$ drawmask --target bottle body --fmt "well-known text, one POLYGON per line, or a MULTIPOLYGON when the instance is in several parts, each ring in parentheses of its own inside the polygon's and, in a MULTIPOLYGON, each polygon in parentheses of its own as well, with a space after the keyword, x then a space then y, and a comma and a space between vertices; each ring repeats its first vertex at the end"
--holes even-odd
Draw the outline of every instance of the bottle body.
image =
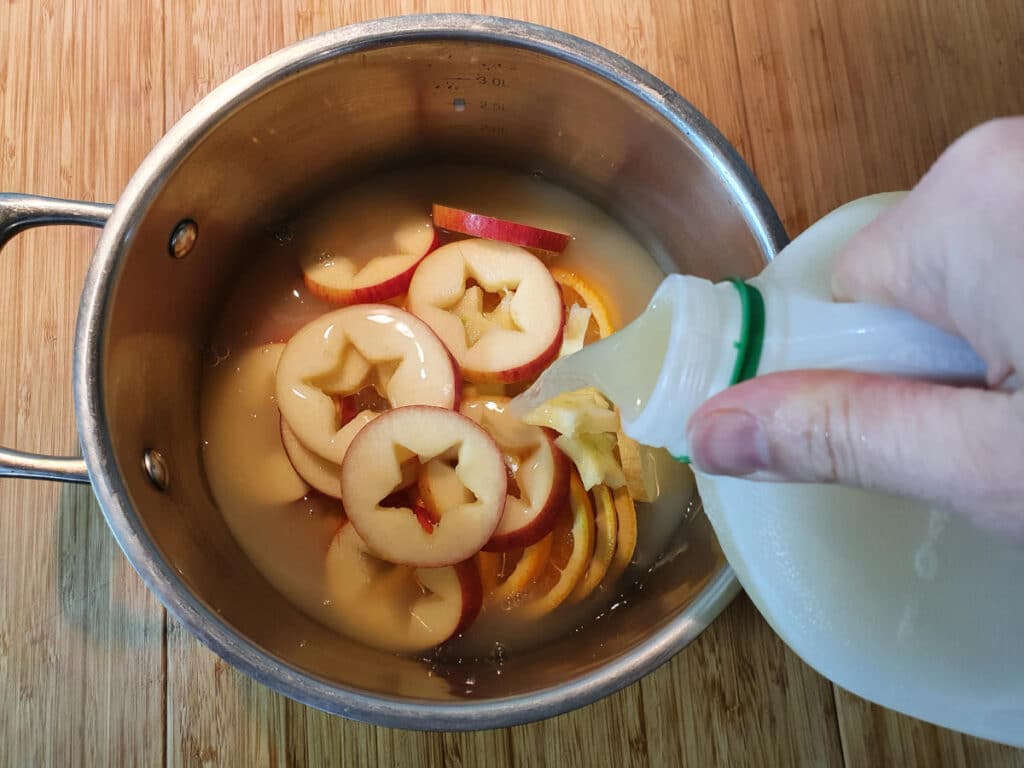
MULTIPOLYGON (((755 605, 787 645, 821 674, 861 697, 929 722, 1024 747, 1024 667, 1020 663, 1020 640, 1024 632, 1019 586, 1024 580, 1024 547, 976 529, 949 513, 917 502, 856 489, 824 485, 764 483, 695 473, 701 500, 728 561, 755 605)), ((833 257, 847 240, 899 197, 878 195, 843 207, 803 234, 758 277, 750 281, 764 300, 764 328, 756 374, 799 368, 831 367, 952 380, 981 378, 984 367, 964 343, 893 309, 832 303, 830 285, 833 257)), ((743 342, 743 307, 734 285, 708 286, 688 293, 717 293, 704 312, 691 305, 689 315, 704 325, 692 349, 709 365, 705 378, 689 377, 694 388, 659 380, 648 406, 663 413, 658 433, 652 416, 637 417, 644 432, 678 442, 690 410, 731 382, 743 342)), ((662 302, 669 304, 668 293, 685 304, 688 289, 668 284, 662 302)), ((670 360, 674 375, 686 380, 685 364, 670 360)))

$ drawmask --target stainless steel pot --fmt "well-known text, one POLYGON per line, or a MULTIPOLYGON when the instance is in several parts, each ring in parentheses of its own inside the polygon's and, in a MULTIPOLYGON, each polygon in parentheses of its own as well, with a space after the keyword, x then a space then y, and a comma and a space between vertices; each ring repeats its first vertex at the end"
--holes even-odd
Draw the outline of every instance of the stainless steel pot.
POLYGON ((502 660, 466 660, 461 664, 394 657, 359 645, 324 629, 284 600, 253 567, 236 544, 211 499, 200 459, 197 398, 206 333, 233 275, 246 265, 246 242, 275 228, 300 201, 348 178, 419 158, 458 159, 540 172, 610 208, 648 246, 667 271, 681 270, 715 278, 756 273, 786 240, 781 224, 750 171, 709 122, 670 88, 629 62, 597 46, 546 28, 484 16, 418 16, 376 21, 328 32, 279 51, 241 72, 208 96, 171 129, 146 158, 114 207, 15 195, 0 196, 0 245, 20 229, 53 222, 104 226, 81 297, 74 360, 75 401, 83 458, 52 458, 3 450, 0 474, 92 483, 113 534, 133 566, 169 610, 205 643, 236 667, 286 695, 329 712, 384 725, 429 729, 470 729, 512 725, 567 711, 609 694, 656 668, 696 637, 737 592, 738 586, 702 514, 684 520, 676 536, 687 552, 647 575, 641 588, 613 613, 569 638, 502 660))

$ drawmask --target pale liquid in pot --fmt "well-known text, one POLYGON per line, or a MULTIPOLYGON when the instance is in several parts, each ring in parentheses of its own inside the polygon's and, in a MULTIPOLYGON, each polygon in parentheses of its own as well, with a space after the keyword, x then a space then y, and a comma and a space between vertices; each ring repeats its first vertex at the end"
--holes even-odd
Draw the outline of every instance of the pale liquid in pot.
MULTIPOLYGON (((266 447, 279 439, 279 417, 274 397, 274 370, 279 349, 267 344, 286 341, 297 329, 334 307, 309 294, 302 280, 298 257, 307 249, 329 250, 353 235, 339 231, 332 212, 354 194, 367 201, 379 196, 383 204, 364 223, 372 231, 377 213, 386 220, 386 200, 393 191, 416 195, 427 214, 433 201, 573 234, 573 239, 566 251, 548 262, 583 273, 611 301, 612 322, 619 328, 639 315, 664 275, 644 248, 605 212, 576 195, 536 177, 488 168, 433 166, 385 175, 345 190, 291 220, 268 229, 263 247, 256 241, 252 258, 230 295, 210 343, 202 396, 202 446, 208 479, 215 501, 237 540, 254 564, 283 595, 319 622, 344 634, 345 623, 333 598, 325 572, 326 552, 340 522, 340 502, 314 493, 294 502, 294 480, 283 451, 268 455, 266 447)), ((618 594, 603 587, 575 606, 563 606, 537 621, 514 621, 499 606, 486 606, 469 630, 445 647, 457 655, 487 655, 497 647, 512 653, 576 629, 612 605, 618 594)), ((638 541, 631 566, 619 580, 618 591, 655 562, 696 498, 691 473, 658 450, 655 464, 660 496, 651 504, 637 504, 638 541)))

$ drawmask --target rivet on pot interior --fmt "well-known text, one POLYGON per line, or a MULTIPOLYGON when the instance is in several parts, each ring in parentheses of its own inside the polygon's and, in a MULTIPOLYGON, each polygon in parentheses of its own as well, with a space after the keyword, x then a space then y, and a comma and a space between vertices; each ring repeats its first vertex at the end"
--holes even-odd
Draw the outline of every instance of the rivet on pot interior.
POLYGON ((194 246, 198 236, 198 226, 195 221, 188 219, 184 219, 178 223, 172 232, 169 242, 169 252, 173 259, 182 259, 190 253, 194 246))
POLYGON ((143 462, 143 466, 150 480, 157 489, 162 491, 166 489, 169 483, 169 474, 166 462, 161 452, 152 448, 144 453, 143 462))

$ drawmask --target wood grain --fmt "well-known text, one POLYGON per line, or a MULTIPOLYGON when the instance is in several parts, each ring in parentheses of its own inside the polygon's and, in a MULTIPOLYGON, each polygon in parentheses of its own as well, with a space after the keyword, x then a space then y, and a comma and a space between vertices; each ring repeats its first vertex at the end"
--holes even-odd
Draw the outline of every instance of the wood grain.
POLYGON ((961 768, 994 768, 998 766, 1024 766, 1024 751, 963 735, 903 716, 867 702, 836 686, 837 707, 841 715, 844 755, 847 766, 908 764, 954 766, 961 768))
MULTIPOLYGON (((0 480, 0 762, 12 765, 151 765, 163 760, 164 724, 163 611, 123 559, 88 488, 0 480)), ((130 11, 84 2, 0 3, 0 189, 91 199, 114 199, 150 146, 164 132, 159 2, 137 2, 130 11)), ((29 232, 5 248, 0 261, 0 354, 5 366, 0 381, 0 440, 6 445, 68 453, 76 446, 71 400, 70 367, 76 305, 96 232, 66 228, 29 232)))
POLYGON ((688 765, 820 765, 839 766, 843 764, 832 687, 828 682, 811 671, 786 648, 763 621, 746 598, 742 597, 685 653, 678 655, 667 668, 641 681, 646 700, 657 704, 647 709, 649 743, 654 764, 670 764, 679 760, 688 765))
MULTIPOLYGON (((163 131, 210 89, 242 67, 287 43, 342 24, 385 15, 430 11, 469 11, 524 18, 584 36, 627 56, 670 83, 715 122, 757 172, 792 235, 842 201, 869 192, 908 187, 957 134, 992 115, 1024 112, 1024 5, 1017 0, 873 0, 856 4, 819 0, 629 0, 625 2, 421 2, 390 0, 245 2, 241 0, 10 1, 0 5, 0 189, 112 201, 140 159, 163 131)), ((123 560, 87 489, 0 480, 0 764, 345 765, 849 765, 1024 766, 1024 753, 953 733, 890 712, 834 688, 786 649, 744 598, 739 600, 693 646, 638 684, 578 712, 526 727, 467 734, 419 734, 379 728, 334 718, 277 696, 218 660, 164 613, 123 560)), ((65 453, 75 446, 68 375, 77 296, 95 234, 78 229, 32 231, 5 248, 0 263, 0 442, 65 453)))

